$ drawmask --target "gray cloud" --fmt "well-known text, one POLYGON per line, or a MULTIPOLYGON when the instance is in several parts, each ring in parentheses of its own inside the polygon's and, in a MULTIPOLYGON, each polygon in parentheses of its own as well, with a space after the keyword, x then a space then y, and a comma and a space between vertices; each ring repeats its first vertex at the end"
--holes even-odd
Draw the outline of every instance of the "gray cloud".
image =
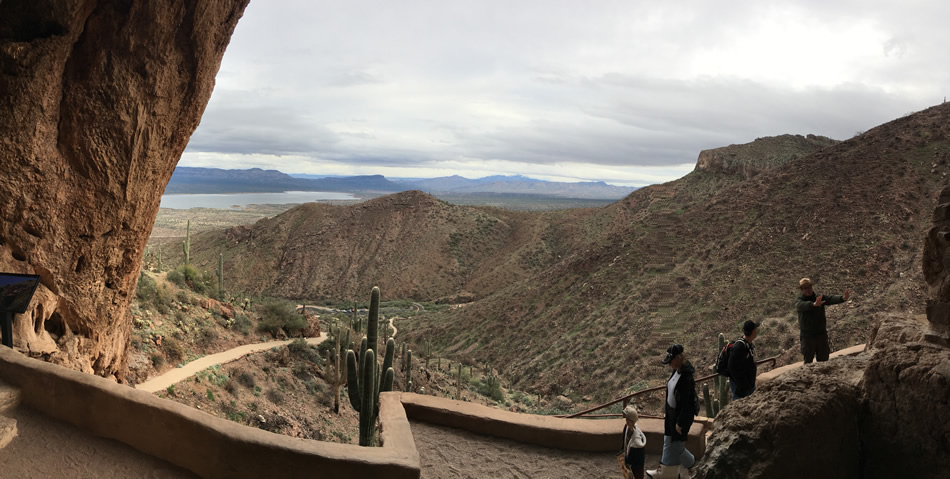
POLYGON ((272 0, 250 4, 226 53, 214 95, 187 152, 256 155, 271 168, 313 172, 335 161, 374 174, 373 167, 436 166, 449 162, 509 162, 529 171, 545 171, 567 163, 617 168, 692 164, 700 150, 786 133, 823 135, 841 139, 942 100, 950 81, 950 65, 942 61, 950 36, 943 23, 950 15, 950 2, 843 1, 721 2, 690 0, 669 5, 655 2, 498 2, 349 2, 272 0), (277 155, 295 155, 283 167, 277 155))

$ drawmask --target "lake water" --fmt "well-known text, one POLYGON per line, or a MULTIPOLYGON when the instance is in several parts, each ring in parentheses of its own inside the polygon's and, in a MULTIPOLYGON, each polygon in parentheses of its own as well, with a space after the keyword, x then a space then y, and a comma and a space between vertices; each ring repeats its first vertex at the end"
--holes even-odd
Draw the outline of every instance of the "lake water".
POLYGON ((297 204, 325 200, 355 200, 360 199, 348 193, 325 192, 288 191, 280 193, 246 193, 224 194, 175 194, 162 196, 160 207, 175 209, 204 208, 227 209, 240 208, 253 204, 297 204))

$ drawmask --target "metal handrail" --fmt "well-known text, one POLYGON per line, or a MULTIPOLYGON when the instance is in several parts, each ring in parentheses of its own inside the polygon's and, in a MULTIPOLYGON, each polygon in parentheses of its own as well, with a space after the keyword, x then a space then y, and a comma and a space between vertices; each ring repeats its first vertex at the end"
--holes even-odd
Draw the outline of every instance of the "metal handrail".
MULTIPOLYGON (((666 385, 655 387, 638 391, 586 410, 568 415, 559 415, 555 417, 570 418, 574 418, 583 416, 587 414, 613 405, 622 402, 626 406, 631 398, 644 394, 661 390, 666 389, 666 385)), ((778 357, 764 359, 756 362, 757 366, 771 361, 771 367, 774 368, 778 357)), ((714 373, 695 380, 695 384, 721 375, 714 373)), ((622 414, 605 414, 607 415, 585 416, 586 417, 616 417, 622 414)), ((650 417, 645 415, 641 415, 641 417, 650 417)))

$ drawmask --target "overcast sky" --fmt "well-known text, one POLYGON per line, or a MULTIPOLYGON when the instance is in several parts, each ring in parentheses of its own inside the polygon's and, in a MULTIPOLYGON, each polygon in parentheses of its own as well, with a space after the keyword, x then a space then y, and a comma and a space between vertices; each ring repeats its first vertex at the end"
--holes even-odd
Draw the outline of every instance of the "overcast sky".
POLYGON ((436 177, 456 174, 473 178, 502 173, 559 181, 605 181, 612 184, 638 186, 674 180, 693 170, 699 151, 781 134, 817 134, 843 140, 885 122, 942 102, 950 89, 950 2, 942 0, 671 1, 524 0, 378 1, 251 0, 223 58, 212 99, 179 165, 227 168, 268 168, 285 172, 336 175, 384 174, 388 177, 436 177))

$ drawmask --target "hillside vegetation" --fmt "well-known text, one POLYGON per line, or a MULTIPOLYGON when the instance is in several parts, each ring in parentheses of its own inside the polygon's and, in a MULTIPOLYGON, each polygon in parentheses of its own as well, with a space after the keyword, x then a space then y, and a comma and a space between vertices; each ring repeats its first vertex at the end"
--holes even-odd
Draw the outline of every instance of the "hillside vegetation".
POLYGON ((351 206, 308 204, 250 225, 199 234, 191 243, 196 264, 211 270, 222 252, 232 289, 292 298, 345 301, 378 284, 388 297, 470 304, 397 322, 400 333, 416 344, 428 339, 439 356, 493 365, 517 387, 534 393, 607 398, 667 377, 658 360, 670 342, 681 342, 701 373, 713 362, 719 331, 734 337, 746 318, 764 322, 758 341, 760 357, 779 356, 780 364, 798 360, 797 327, 792 305, 800 276, 811 276, 820 292, 838 293, 850 287, 853 301, 829 309, 830 336, 835 350, 865 341, 868 328, 878 314, 893 311, 919 312, 923 302, 919 239, 929 224, 936 197, 950 170, 950 105, 942 105, 895 120, 842 143, 813 141, 810 153, 800 151, 803 142, 794 142, 795 154, 751 148, 737 150, 739 168, 700 168, 680 180, 644 188, 607 207, 539 213, 451 205, 419 192, 399 193, 351 206), (764 169, 748 168, 760 155, 767 160, 764 169))

